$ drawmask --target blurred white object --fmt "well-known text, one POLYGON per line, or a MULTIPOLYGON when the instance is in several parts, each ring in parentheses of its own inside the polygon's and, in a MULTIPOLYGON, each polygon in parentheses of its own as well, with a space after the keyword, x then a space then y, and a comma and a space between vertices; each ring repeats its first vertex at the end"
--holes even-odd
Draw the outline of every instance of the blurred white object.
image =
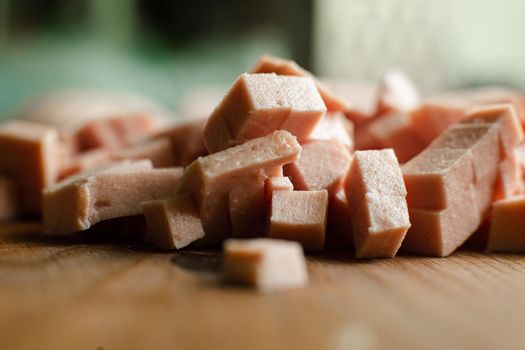
POLYGON ((342 77, 360 81, 377 81, 382 73, 392 67, 398 67, 407 73, 424 92, 433 92, 454 86, 490 84, 505 84, 524 87, 525 83, 525 49, 519 39, 525 31, 525 22, 523 18, 525 3, 519 0, 455 0, 432 1, 420 0, 316 0, 314 14, 314 59, 316 73, 333 77, 342 77))
POLYGON ((384 73, 392 67, 398 67, 404 71, 426 90, 437 90, 446 84, 444 46, 442 40, 447 29, 446 18, 447 1, 441 2, 418 0, 317 0, 314 16, 314 60, 317 74, 335 77, 343 77, 359 81, 378 81, 384 73))

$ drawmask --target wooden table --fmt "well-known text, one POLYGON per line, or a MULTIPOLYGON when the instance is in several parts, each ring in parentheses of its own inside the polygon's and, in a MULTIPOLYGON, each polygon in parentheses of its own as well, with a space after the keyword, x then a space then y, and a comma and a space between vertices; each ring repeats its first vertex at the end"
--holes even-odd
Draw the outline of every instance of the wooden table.
POLYGON ((484 255, 472 252, 462 252, 445 259, 410 257, 357 261, 344 251, 309 258, 310 284, 307 288, 271 295, 260 295, 250 290, 221 284, 217 274, 221 259, 220 253, 187 251, 162 253, 117 242, 71 238, 44 238, 37 234, 41 228, 36 224, 13 224, 0 226, 0 349, 333 349, 525 349, 525 257, 512 255, 484 255))

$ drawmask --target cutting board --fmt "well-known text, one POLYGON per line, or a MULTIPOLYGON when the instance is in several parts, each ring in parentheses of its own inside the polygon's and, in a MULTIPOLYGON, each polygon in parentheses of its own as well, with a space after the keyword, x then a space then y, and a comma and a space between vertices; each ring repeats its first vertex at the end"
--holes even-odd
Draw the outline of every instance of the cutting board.
POLYGON ((514 255, 492 255, 463 251, 446 258, 429 258, 402 256, 393 259, 355 260, 346 249, 307 257, 311 283, 305 288, 275 294, 261 295, 249 289, 222 283, 218 275, 222 257, 219 251, 198 251, 162 252, 105 238, 89 239, 78 237, 51 238, 40 236, 40 224, 18 223, 0 225, 0 349, 325 349, 523 349, 525 345, 525 257, 514 255))

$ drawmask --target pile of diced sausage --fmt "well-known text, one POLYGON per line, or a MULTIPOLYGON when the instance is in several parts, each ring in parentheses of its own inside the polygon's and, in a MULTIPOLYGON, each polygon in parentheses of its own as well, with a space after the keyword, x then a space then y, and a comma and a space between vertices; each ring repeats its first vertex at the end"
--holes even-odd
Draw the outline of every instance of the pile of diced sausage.
POLYGON ((53 94, 31 104, 16 117, 0 125, 0 217, 5 220, 23 217, 42 217, 46 234, 60 235, 95 229, 102 222, 113 223, 112 230, 129 229, 138 232, 141 240, 158 248, 173 249, 224 244, 226 277, 268 290, 304 284, 307 278, 303 252, 324 252, 326 239, 362 258, 394 257, 399 251, 420 255, 442 257, 449 255, 471 238, 484 251, 525 252, 524 130, 525 118, 525 95, 516 90, 493 87, 454 91, 423 97, 402 71, 387 71, 378 84, 356 84, 338 81, 320 81, 293 61, 263 55, 249 73, 240 74, 209 117, 171 125, 157 107, 139 97, 86 93, 53 94), (141 228, 136 218, 145 218, 147 227, 141 228))

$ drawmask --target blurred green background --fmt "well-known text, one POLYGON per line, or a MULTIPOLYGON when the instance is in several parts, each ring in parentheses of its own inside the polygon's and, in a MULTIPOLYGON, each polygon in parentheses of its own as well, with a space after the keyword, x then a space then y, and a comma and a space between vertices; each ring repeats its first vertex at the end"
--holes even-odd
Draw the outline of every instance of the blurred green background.
POLYGON ((302 65, 321 75, 354 80, 375 80, 388 68, 399 67, 407 71, 424 91, 434 91, 449 87, 486 84, 504 84, 522 88, 525 84, 525 49, 523 45, 525 3, 518 0, 446 0, 433 2, 424 0, 281 0, 255 1, 229 0, 223 1, 111 0, 0 0, 0 115, 9 115, 28 99, 40 93, 53 89, 74 87, 124 89, 142 93, 158 100, 171 109, 184 111, 183 105, 196 89, 225 90, 240 72, 246 71, 263 52, 295 59, 302 65))

